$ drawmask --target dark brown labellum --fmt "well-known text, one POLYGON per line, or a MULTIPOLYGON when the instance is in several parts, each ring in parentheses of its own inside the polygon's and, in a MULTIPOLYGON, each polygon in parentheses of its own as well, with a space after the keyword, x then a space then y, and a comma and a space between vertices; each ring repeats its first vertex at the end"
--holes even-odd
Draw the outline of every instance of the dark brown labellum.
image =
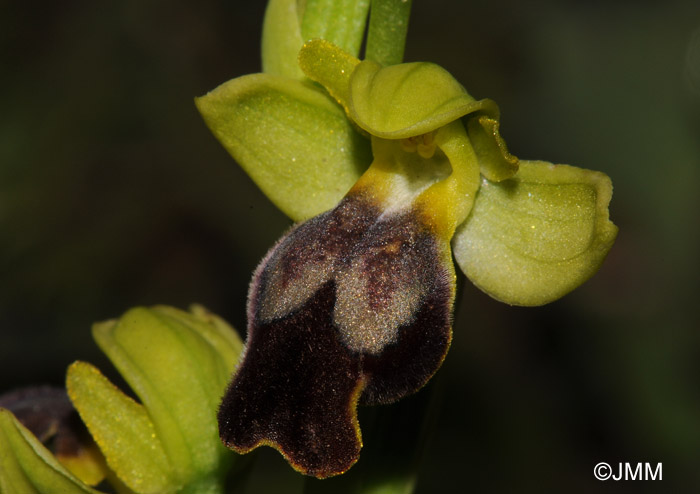
POLYGON ((421 223, 419 214, 411 209, 388 214, 376 206, 369 195, 353 192, 334 209, 295 227, 272 248, 254 275, 249 295, 248 316, 248 337, 243 359, 224 397, 218 414, 221 438, 230 447, 242 453, 264 444, 278 448, 298 471, 321 478, 345 472, 358 459, 362 441, 356 417, 357 402, 368 404, 390 403, 421 388, 442 363, 451 340, 451 307, 453 299, 453 274, 449 259, 449 245, 444 245, 421 223))

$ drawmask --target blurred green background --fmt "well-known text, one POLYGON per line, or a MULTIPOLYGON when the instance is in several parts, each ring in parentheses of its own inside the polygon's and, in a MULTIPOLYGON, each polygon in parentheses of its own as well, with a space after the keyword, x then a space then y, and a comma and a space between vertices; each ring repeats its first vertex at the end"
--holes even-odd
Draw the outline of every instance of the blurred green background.
MULTIPOLYGON (((698 315, 700 227, 700 1, 480 1, 415 0, 405 59, 434 61, 444 66, 476 97, 492 97, 502 108, 502 132, 515 155, 605 171, 615 184, 611 215, 621 232, 601 271, 577 291, 544 308, 514 308, 495 302, 466 282, 458 309, 453 347, 431 390, 439 403, 422 452, 417 492, 592 492, 700 492, 700 321, 698 315), (663 462, 663 481, 596 481, 592 469, 599 462, 663 462)), ((66 365, 79 358, 110 368, 89 337, 91 322, 116 317, 133 305, 202 303, 241 329, 245 328, 245 301, 250 272, 289 223, 255 187, 209 133, 196 111, 192 99, 232 77, 259 71, 259 42, 264 2, 221 1, 19 2, 0 3, 0 391, 36 383, 62 384, 66 365)), ((261 454, 273 475, 256 475, 273 493, 275 475, 291 488, 299 482, 274 452, 261 454)))

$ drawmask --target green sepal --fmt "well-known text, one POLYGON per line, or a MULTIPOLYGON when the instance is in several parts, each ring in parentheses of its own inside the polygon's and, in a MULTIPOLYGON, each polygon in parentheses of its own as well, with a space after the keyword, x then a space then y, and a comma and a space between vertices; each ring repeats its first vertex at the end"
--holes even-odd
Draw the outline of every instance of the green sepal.
POLYGON ((329 94, 344 108, 345 112, 349 114, 350 86, 350 78, 360 60, 333 44, 323 39, 314 39, 304 44, 298 55, 298 63, 301 69, 309 78, 325 87, 329 94))
POLYGON ((475 285, 496 299, 514 305, 532 306, 545 304, 561 297, 588 279, 598 270, 617 234, 617 227, 609 220, 608 207, 612 194, 612 183, 605 174, 564 165, 554 165, 543 162, 521 161, 519 172, 513 177, 498 183, 483 178, 471 215, 458 229, 453 240, 454 256, 462 270, 475 285))
POLYGON ((263 31, 261 47, 263 72, 300 80, 305 76, 297 64, 297 55, 303 43, 301 32, 301 22, 299 14, 298 0, 270 0, 266 8, 263 26, 263 31))
POLYGON ((372 159, 369 141, 360 135, 347 119, 342 109, 323 92, 300 82, 267 74, 252 74, 228 81, 206 95, 196 99, 196 104, 206 123, 216 137, 274 204, 295 221, 307 219, 335 206, 369 165, 372 159))
POLYGON ((33 434, 22 425, 10 411, 0 408, 0 494, 99 494, 97 491, 87 486, 70 473, 33 434))
POLYGON ((427 62, 414 62, 383 67, 376 62, 365 60, 355 68, 350 81, 349 117, 359 126, 372 135, 388 139, 400 139, 427 133, 445 125, 467 114, 481 110, 490 105, 489 100, 475 101, 451 74, 438 65, 427 62))
POLYGON ((308 77, 324 86, 332 97, 344 108, 348 116, 356 125, 369 134, 388 139, 399 139, 425 134, 458 119, 463 119, 476 154, 481 173, 491 181, 500 181, 511 177, 518 171, 518 158, 510 154, 499 130, 499 108, 491 99, 474 100, 458 82, 443 67, 430 63, 409 63, 383 67, 374 61, 366 60, 362 62, 337 46, 325 40, 318 39, 305 43, 299 53, 299 66, 308 77))
POLYGON ((75 362, 68 369, 66 383, 69 394, 83 421, 105 456, 109 466, 124 484, 135 492, 144 493, 174 492, 179 486, 165 451, 155 432, 155 428, 145 408, 124 394, 103 376, 98 369, 85 362, 75 362))

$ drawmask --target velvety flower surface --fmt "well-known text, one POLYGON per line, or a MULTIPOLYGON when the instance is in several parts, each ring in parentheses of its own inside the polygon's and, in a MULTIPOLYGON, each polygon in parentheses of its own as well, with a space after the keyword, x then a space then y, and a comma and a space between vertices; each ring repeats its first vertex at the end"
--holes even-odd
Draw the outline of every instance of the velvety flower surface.
MULTIPOLYGON (((442 181, 432 185, 420 166, 423 158, 402 149, 399 143, 377 142, 375 153, 379 157, 338 206, 291 229, 268 254, 254 275, 248 305, 249 333, 244 358, 219 410, 220 431, 226 444, 243 453, 263 443, 278 447, 297 469, 320 478, 346 471, 358 458, 361 442, 356 416, 357 400, 364 404, 389 403, 421 387, 441 364, 451 341, 451 309, 454 298, 454 271, 451 261, 449 239, 441 235, 449 219, 427 199, 444 185, 442 181), (404 183, 407 174, 414 174, 414 182, 404 183)), ((447 173, 447 159, 442 152, 434 154, 435 168, 447 173)))

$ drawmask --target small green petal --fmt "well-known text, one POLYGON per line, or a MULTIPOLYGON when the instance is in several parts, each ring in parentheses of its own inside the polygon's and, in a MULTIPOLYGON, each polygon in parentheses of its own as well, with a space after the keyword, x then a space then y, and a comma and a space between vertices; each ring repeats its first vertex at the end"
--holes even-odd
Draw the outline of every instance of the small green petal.
POLYGON ((350 78, 355 68, 361 61, 333 44, 323 39, 315 39, 304 44, 298 55, 299 65, 308 77, 324 86, 332 97, 349 113, 350 87, 350 78))
POLYGON ((25 494, 78 494, 82 493, 97 494, 97 492, 85 485, 67 471, 38 439, 30 432, 6 409, 0 408, 0 493, 25 494))
POLYGON ((125 395, 102 375, 98 369, 84 362, 76 362, 69 367, 67 375, 67 386, 71 399, 83 420, 105 456, 110 467, 128 487, 139 493, 173 492, 178 486, 172 475, 172 469, 162 445, 156 436, 155 428, 144 407, 125 395))
POLYGON ((270 0, 267 6, 263 25, 262 48, 262 62, 263 72, 301 80, 304 76, 297 63, 297 55, 303 43, 301 32, 301 23, 298 10, 297 0, 270 0))
POLYGON ((608 206, 612 193, 612 184, 605 174, 564 165, 553 165, 548 163, 520 161, 520 171, 513 178, 496 183, 484 178, 470 217, 458 229, 453 241, 454 254, 458 264, 471 281, 494 298, 513 305, 533 306, 548 303, 566 294, 588 279, 597 271, 615 239, 617 228, 609 219, 608 206))
POLYGON ((470 118, 467 125, 468 134, 477 156, 481 173, 490 181, 497 182, 510 178, 517 173, 519 159, 508 152, 505 142, 500 135, 499 130, 498 109, 494 103, 490 109, 491 115, 483 114, 470 118))
POLYGON ((197 106, 207 124, 216 137, 276 206, 297 222, 334 207, 372 161, 369 142, 354 129, 341 108, 325 94, 300 82, 267 74, 253 74, 229 81, 196 101, 197 106))
POLYGON ((225 450, 219 441, 216 410, 228 378, 234 367, 241 345, 229 345, 216 334, 219 330, 214 328, 203 336, 200 322, 193 324, 190 316, 182 311, 157 307, 152 309, 138 308, 130 310, 117 321, 96 324, 93 329, 95 340, 139 397, 147 411, 179 482, 185 486, 200 481, 219 481, 218 475, 225 460, 225 450), (218 340, 212 345, 211 338, 218 340))
POLYGON ((377 63, 366 60, 359 64, 352 75, 350 83, 350 117, 362 128, 372 135, 388 139, 401 139, 426 133, 438 128, 467 114, 484 109, 485 100, 477 101, 469 95, 460 83, 453 78, 451 74, 438 65, 426 62, 408 63, 383 67, 377 63))

